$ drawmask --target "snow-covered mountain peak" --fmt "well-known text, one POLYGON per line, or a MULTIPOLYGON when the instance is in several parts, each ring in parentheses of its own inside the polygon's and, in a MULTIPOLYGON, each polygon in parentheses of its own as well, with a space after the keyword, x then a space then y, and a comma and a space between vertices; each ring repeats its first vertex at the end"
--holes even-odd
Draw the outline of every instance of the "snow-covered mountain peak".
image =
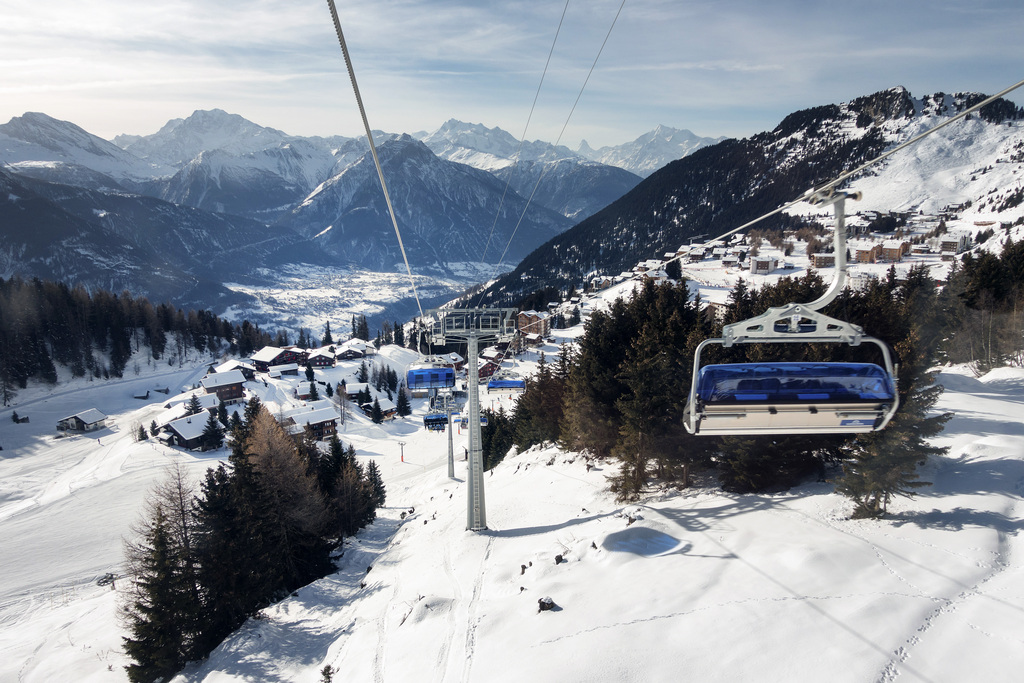
POLYGON ((26 162, 37 164, 49 162, 67 167, 84 167, 119 179, 130 178, 142 178, 172 172, 163 166, 149 164, 112 143, 88 132, 73 123, 56 119, 43 113, 29 112, 20 117, 14 117, 6 124, 0 125, 0 161, 16 166, 26 162))
POLYGON ((239 155, 257 152, 268 148, 282 146, 291 137, 279 130, 258 125, 236 114, 231 114, 218 109, 196 111, 187 118, 171 120, 160 129, 157 133, 137 139, 127 145, 126 149, 141 157, 177 166, 186 163, 203 151, 214 149, 220 149, 239 155))
POLYGON ((579 155, 564 147, 540 141, 524 142, 520 149, 520 141, 508 132, 498 127, 489 128, 482 124, 465 123, 456 119, 449 119, 436 131, 424 137, 422 141, 436 154, 442 158, 491 171, 511 165, 517 157, 521 161, 557 161, 563 159, 580 159, 579 155))
POLYGON ((698 149, 718 142, 725 138, 713 138, 701 137, 686 129, 676 129, 662 124, 653 130, 640 136, 631 142, 616 146, 607 146, 594 150, 583 141, 577 152, 588 159, 627 170, 643 177, 647 176, 670 162, 692 153, 698 149))

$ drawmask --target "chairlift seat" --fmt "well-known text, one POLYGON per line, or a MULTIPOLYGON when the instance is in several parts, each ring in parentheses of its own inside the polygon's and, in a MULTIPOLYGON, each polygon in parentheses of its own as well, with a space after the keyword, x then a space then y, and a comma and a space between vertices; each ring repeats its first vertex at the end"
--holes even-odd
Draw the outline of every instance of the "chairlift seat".
POLYGON ((501 378, 497 379, 493 378, 487 383, 487 389, 488 393, 503 392, 510 392, 517 393, 525 391, 525 380, 521 379, 501 378))
POLYGON ((695 409, 698 434, 709 435, 806 434, 849 434, 873 431, 888 413, 895 398, 895 392, 891 379, 880 366, 868 363, 833 363, 790 362, 786 363, 747 363, 708 365, 701 369, 698 377, 696 406, 689 404, 685 407, 686 420, 695 409))

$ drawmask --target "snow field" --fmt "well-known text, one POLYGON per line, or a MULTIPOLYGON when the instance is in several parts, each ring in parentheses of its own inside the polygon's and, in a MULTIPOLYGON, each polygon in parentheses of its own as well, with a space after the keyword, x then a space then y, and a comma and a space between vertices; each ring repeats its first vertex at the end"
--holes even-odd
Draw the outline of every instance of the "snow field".
MULTIPOLYGON (((605 477, 617 466, 546 447, 509 457, 485 477, 488 531, 466 532, 465 433, 455 435, 456 479, 447 478, 447 435, 422 430, 423 401, 414 401, 414 416, 379 426, 352 412, 339 438, 356 446, 360 461, 376 460, 388 487, 388 503, 373 526, 345 544, 337 572, 294 593, 228 638, 206 661, 190 666, 178 681, 317 681, 325 664, 337 668, 336 680, 393 682, 565 680, 610 681, 745 680, 771 681, 1014 680, 1024 662, 1024 573, 1019 536, 1024 476, 1024 371, 1004 368, 979 379, 950 370, 941 376, 948 389, 938 407, 957 412, 938 441, 952 450, 924 467, 923 477, 934 483, 913 500, 897 499, 886 522, 848 520, 850 505, 825 483, 812 483, 775 495, 731 495, 712 488, 656 489, 638 504, 618 505, 607 491, 605 477), (537 600, 550 596, 558 607, 540 613, 537 600)), ((124 681, 115 592, 94 582, 121 563, 120 539, 138 516, 145 492, 171 460, 186 463, 197 475, 227 453, 193 454, 133 441, 124 425, 149 420, 154 408, 123 397, 112 428, 98 438, 46 439, 51 424, 26 407, 36 436, 3 425, 0 536, 4 569, 0 578, 0 680, 51 680, 124 681)), ((386 348, 380 358, 401 370, 416 354, 386 348)), ((69 415, 77 394, 46 399, 47 410, 69 415)), ((255 385, 269 400, 287 400, 286 384, 255 385)), ((317 376, 335 382, 359 367, 356 361, 317 376)), ((517 369, 527 375, 537 360, 533 352, 517 369)), ((104 389, 130 398, 129 386, 104 389)))

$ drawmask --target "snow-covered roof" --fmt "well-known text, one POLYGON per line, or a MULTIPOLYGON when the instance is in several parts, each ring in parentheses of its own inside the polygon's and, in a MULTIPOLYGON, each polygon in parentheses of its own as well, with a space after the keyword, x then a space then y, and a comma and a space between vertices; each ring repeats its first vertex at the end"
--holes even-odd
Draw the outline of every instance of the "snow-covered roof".
POLYGON ((202 386, 208 390, 233 384, 242 383, 246 381, 244 376, 240 370, 234 369, 226 372, 220 372, 204 377, 201 381, 202 386))
POLYGON ((271 346, 265 346, 250 357, 252 361, 261 362, 269 362, 275 359, 284 349, 271 346))
POLYGON ((219 401, 218 397, 214 394, 193 394, 189 393, 176 396, 168 401, 164 405, 169 408, 181 405, 189 405, 193 396, 197 397, 202 408, 207 410, 218 407, 219 401))
POLYGON ((252 365, 239 360, 229 360, 213 368, 214 373, 225 373, 238 368, 244 368, 254 370, 252 365))
POLYGON ((84 423, 87 424, 92 424, 106 419, 108 417, 100 411, 94 408, 91 408, 70 416, 61 419, 61 421, 69 420, 76 417, 84 423))
POLYGON ((299 411, 298 413, 286 414, 286 416, 291 418, 298 425, 317 424, 332 420, 340 419, 338 413, 333 407, 310 410, 299 411))
POLYGON ((277 372, 282 373, 288 371, 297 370, 299 366, 297 363, 289 363, 285 364, 270 366, 269 369, 270 372, 277 372))
POLYGON ((369 383, 364 383, 353 382, 351 383, 346 383, 345 387, 347 394, 354 394, 369 388, 369 383))
POLYGON ((209 419, 209 414, 204 412, 196 415, 192 415, 180 418, 169 423, 167 426, 172 429, 184 439, 189 440, 201 436, 209 419))

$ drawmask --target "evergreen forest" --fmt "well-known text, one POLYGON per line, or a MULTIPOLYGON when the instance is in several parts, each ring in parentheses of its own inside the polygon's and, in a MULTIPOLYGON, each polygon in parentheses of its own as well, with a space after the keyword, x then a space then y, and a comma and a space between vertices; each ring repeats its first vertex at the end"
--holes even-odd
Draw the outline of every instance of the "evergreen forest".
POLYGON ((19 388, 26 388, 29 378, 56 384, 58 379, 57 365, 67 367, 73 377, 122 377, 133 354, 146 348, 149 361, 164 360, 171 365, 181 364, 193 353, 228 353, 245 357, 272 342, 271 336, 250 323, 232 324, 205 310, 184 311, 166 303, 154 305, 144 297, 137 297, 126 291, 120 295, 102 290, 89 291, 80 286, 70 287, 62 283, 14 277, 6 280, 0 278, 0 402, 8 406, 19 388))
POLYGON ((344 540, 375 519, 377 509, 385 503, 386 491, 375 462, 364 467, 355 460, 355 450, 333 436, 325 453, 307 436, 292 437, 255 397, 247 403, 245 418, 232 426, 232 449, 228 464, 209 469, 198 486, 178 467, 150 493, 144 513, 126 547, 127 571, 133 579, 119 612, 128 634, 124 639, 125 652, 133 662, 126 669, 131 681, 138 683, 169 679, 188 662, 205 657, 227 636, 264 607, 334 570, 332 558, 344 540))
MULTIPOLYGON (((1006 241, 1000 253, 982 252, 964 259, 940 288, 924 267, 912 269, 905 280, 897 280, 894 269, 861 291, 846 290, 824 310, 825 314, 854 323, 889 345, 898 364, 899 411, 884 431, 855 436, 788 436, 724 437, 692 436, 683 429, 682 412, 689 393, 695 348, 703 339, 721 336, 722 325, 745 320, 771 307, 816 299, 826 286, 815 272, 754 291, 741 281, 733 291, 723 319, 710 317, 699 300, 690 299, 685 280, 656 285, 647 280, 631 300, 616 300, 607 311, 595 312, 586 323, 584 334, 552 365, 543 360, 511 414, 492 411, 482 437, 486 467, 492 467, 514 446, 520 451, 548 441, 618 466, 611 485, 621 501, 630 501, 655 485, 688 486, 698 474, 715 476, 722 489, 735 492, 780 491, 809 477, 828 478, 855 503, 854 516, 881 517, 893 496, 908 495, 928 482, 920 481, 917 469, 929 456, 942 451, 928 445, 928 439, 939 433, 950 416, 931 412, 943 389, 935 383, 936 365, 965 362, 979 375, 996 366, 1024 364, 1024 242, 1006 241)), ((709 346, 702 355, 702 363, 802 360, 880 362, 868 348, 826 344, 709 346)))

